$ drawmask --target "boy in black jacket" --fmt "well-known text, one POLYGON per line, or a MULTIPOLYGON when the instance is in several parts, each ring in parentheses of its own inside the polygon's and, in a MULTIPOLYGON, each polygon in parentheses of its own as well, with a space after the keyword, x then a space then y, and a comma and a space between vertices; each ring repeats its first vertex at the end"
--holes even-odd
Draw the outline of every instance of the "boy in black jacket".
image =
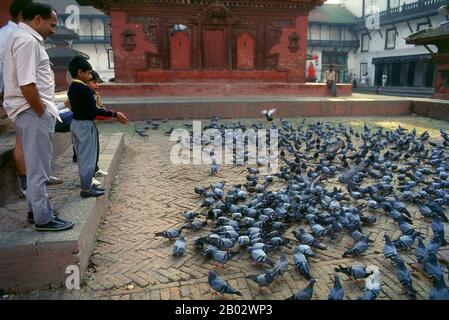
POLYGON ((72 140, 78 159, 78 165, 81 184, 81 190, 80 194, 83 198, 100 196, 104 194, 104 189, 96 186, 92 186, 92 180, 96 161, 97 145, 97 138, 96 129, 94 123, 96 116, 115 117, 121 124, 127 124, 127 117, 122 113, 104 109, 97 108, 94 93, 86 84, 91 80, 92 67, 88 61, 81 57, 75 57, 69 64, 69 71, 73 79, 74 79, 69 89, 68 96, 73 114, 73 119, 71 125, 72 140))

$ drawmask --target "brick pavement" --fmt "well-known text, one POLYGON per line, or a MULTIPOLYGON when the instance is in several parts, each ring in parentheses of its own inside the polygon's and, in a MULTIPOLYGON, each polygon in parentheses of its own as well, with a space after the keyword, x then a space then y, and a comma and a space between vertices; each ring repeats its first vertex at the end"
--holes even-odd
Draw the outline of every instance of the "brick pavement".
MULTIPOLYGON (((212 223, 199 232, 184 231, 189 243, 184 256, 177 258, 171 256, 173 242, 153 236, 155 232, 178 227, 184 222, 181 214, 182 210, 199 210, 203 199, 192 192, 194 187, 225 180, 228 187, 243 182, 247 173, 246 166, 220 166, 218 176, 209 177, 209 166, 172 165, 169 156, 171 144, 162 127, 159 131, 148 131, 149 137, 134 136, 129 141, 110 195, 110 200, 101 225, 98 239, 91 258, 91 262, 82 290, 78 292, 42 292, 40 297, 75 299, 150 299, 154 300, 181 299, 219 299, 211 295, 207 280, 207 272, 215 267, 192 246, 192 238, 199 234, 208 234, 212 223)), ((328 251, 315 250, 317 256, 309 260, 311 273, 317 280, 313 299, 326 299, 333 280, 334 267, 339 264, 346 265, 358 262, 368 265, 372 264, 380 267, 382 291, 378 299, 409 299, 395 277, 395 267, 383 258, 383 234, 387 231, 394 239, 400 232, 392 220, 380 211, 365 213, 377 215, 379 219, 375 225, 364 228, 364 233, 371 233, 371 237, 375 242, 365 254, 358 258, 341 258, 342 252, 351 245, 352 241, 347 235, 334 242, 325 241, 328 251)), ((307 285, 307 280, 294 269, 292 254, 297 241, 293 241, 292 249, 283 248, 289 259, 289 268, 282 282, 274 282, 264 294, 260 294, 256 284, 246 279, 245 275, 262 273, 265 269, 252 267, 246 253, 233 257, 223 269, 218 269, 218 274, 243 293, 243 297, 227 297, 231 299, 259 300, 264 299, 285 299, 307 285)), ((431 283, 417 263, 413 249, 400 253, 411 271, 418 299, 427 299, 431 283)), ((342 285, 345 290, 345 299, 354 299, 362 295, 365 281, 354 281, 341 274, 342 285)), ((422 219, 416 208, 409 207, 414 219, 414 227, 426 235, 431 235, 430 222, 422 219)), ((448 247, 440 251, 441 262, 448 263, 448 247)), ((280 251, 269 254, 273 261, 278 259, 280 251)), ((291 229, 298 229, 297 224, 291 229)), ((170 127, 173 123, 164 125, 170 127)))

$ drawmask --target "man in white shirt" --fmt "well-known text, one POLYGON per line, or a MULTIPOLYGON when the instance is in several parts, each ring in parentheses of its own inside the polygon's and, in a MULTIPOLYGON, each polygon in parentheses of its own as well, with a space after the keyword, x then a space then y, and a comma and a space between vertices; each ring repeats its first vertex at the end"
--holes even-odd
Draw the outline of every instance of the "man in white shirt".
POLYGON ((4 57, 3 79, 4 83, 4 107, 10 119, 14 122, 22 143, 25 157, 28 187, 26 196, 30 210, 28 220, 35 222, 35 229, 39 231, 61 231, 73 227, 73 223, 56 217, 57 212, 51 207, 46 190, 46 182, 50 177, 52 154, 52 140, 56 119, 60 120, 57 109, 54 103, 54 75, 50 65, 50 61, 44 46, 44 39, 55 32, 57 20, 57 14, 50 5, 39 3, 32 3, 23 10, 22 15, 24 22, 20 22, 17 28, 12 32, 7 41, 4 57))
MULTIPOLYGON (((26 6, 33 2, 30 0, 15 0, 11 5, 9 9, 11 17, 11 21, 8 22, 5 26, 0 29, 0 108, 3 109, 3 92, 4 88, 3 77, 3 63, 6 44, 10 34, 16 29, 19 22, 23 21, 22 16, 22 12, 26 6)), ((13 157, 16 167, 17 173, 19 177, 21 186, 22 193, 25 194, 27 186, 26 175, 26 171, 23 150, 18 134, 17 133, 15 146, 13 150, 13 157)), ((0 112, 2 114, 4 112, 0 112)))

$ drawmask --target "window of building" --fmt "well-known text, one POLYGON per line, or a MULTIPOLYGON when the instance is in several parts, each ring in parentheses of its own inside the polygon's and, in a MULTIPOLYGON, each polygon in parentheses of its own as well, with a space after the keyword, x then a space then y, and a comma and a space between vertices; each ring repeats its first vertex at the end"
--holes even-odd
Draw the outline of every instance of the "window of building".
POLYGON ((336 27, 331 27, 330 30, 330 40, 337 41, 341 40, 340 39, 340 28, 336 27))
POLYGON ((113 49, 108 49, 108 68, 110 69, 114 69, 114 60, 113 49))
POLYGON ((386 50, 391 49, 395 49, 396 37, 396 29, 387 29, 386 32, 386 41, 385 48, 386 50))
POLYGON ((369 50, 369 46, 370 42, 369 33, 368 35, 367 33, 362 35, 362 42, 361 51, 364 52, 368 52, 369 50))

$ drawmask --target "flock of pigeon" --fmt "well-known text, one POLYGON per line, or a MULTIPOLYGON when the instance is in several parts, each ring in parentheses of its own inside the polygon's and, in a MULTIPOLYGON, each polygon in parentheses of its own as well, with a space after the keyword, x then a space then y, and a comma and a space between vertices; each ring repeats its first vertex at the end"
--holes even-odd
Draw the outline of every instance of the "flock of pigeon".
MULTIPOLYGON (((224 265, 233 257, 247 255, 252 263, 264 267, 264 273, 246 276, 262 289, 267 288, 278 278, 282 278, 291 262, 298 273, 310 282, 288 299, 303 300, 313 298, 314 284, 321 279, 313 277, 313 268, 308 259, 327 249, 326 242, 335 241, 346 235, 354 240, 352 247, 341 251, 342 258, 363 256, 372 246, 369 229, 375 227, 380 216, 385 214, 400 231, 400 236, 392 240, 393 233, 385 233, 383 256, 396 268, 396 277, 409 297, 416 300, 416 294, 411 273, 403 257, 408 254, 421 266, 419 270, 433 283, 428 298, 435 300, 449 300, 449 292, 438 256, 439 248, 446 245, 444 224, 448 222, 445 212, 449 202, 449 135, 440 129, 441 139, 432 142, 427 131, 418 136, 415 129, 409 131, 399 126, 395 131, 364 126, 360 133, 342 124, 334 125, 327 122, 316 122, 306 125, 304 119, 297 125, 281 118, 279 128, 273 121, 274 110, 262 112, 273 127, 279 130, 279 171, 270 175, 260 175, 258 167, 247 167, 246 181, 226 188, 226 181, 195 187, 194 192, 203 199, 199 212, 183 211, 185 223, 177 229, 160 231, 155 235, 175 240, 172 256, 179 257, 187 250, 187 240, 182 230, 198 233, 207 226, 208 234, 197 234, 189 245, 216 263, 224 265), (431 225, 432 234, 424 235, 413 227, 415 219, 431 225), (282 249, 295 247, 292 256, 287 256, 282 249), (273 251, 280 255, 275 263, 270 256, 273 251), (418 208, 420 215, 410 214, 411 208, 418 208)), ((364 293, 357 299, 370 300, 376 299, 381 291, 380 271, 378 266, 357 264, 344 266, 335 263, 334 284, 328 295, 329 300, 342 300, 346 296, 338 274, 344 274, 353 280, 366 279, 364 293)), ((208 281, 211 288, 220 294, 243 295, 232 287, 214 271, 209 271, 208 281)), ((250 129, 240 122, 229 125, 220 124, 218 118, 214 118, 205 128, 230 129, 250 129)), ((253 124, 252 128, 260 128, 260 124, 253 124)), ((217 167, 210 173, 216 173, 217 167)))

